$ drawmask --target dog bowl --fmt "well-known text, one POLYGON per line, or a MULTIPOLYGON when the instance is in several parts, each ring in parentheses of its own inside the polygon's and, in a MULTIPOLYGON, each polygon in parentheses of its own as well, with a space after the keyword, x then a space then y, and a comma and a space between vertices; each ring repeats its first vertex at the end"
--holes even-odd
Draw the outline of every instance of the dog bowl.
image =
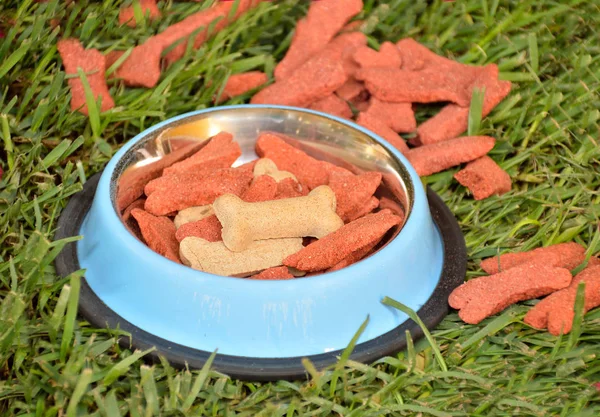
POLYGON ((250 380, 294 379, 306 376, 301 358, 308 357, 319 369, 334 363, 366 318, 370 319, 351 356, 354 360, 368 362, 399 351, 406 346, 405 331, 409 330, 415 339, 422 336, 422 330, 403 313, 381 303, 388 296, 415 310, 429 328, 437 325, 448 312, 447 297, 452 290, 463 282, 466 268, 465 242, 455 218, 435 193, 424 189, 418 176, 405 157, 379 136, 349 121, 310 110, 278 106, 242 105, 207 109, 175 117, 145 130, 123 146, 109 162, 101 174, 89 179, 81 192, 73 197, 59 219, 57 238, 82 235, 81 240, 66 247, 56 260, 57 271, 64 276, 83 267, 86 271, 80 295, 80 314, 96 327, 120 328, 132 336, 120 341, 126 345, 141 349, 156 346, 155 357, 164 356, 175 366, 201 367, 213 351, 219 350, 212 367, 234 377, 250 380), (116 197, 121 176, 154 161, 182 144, 192 141, 204 141, 220 131, 228 131, 240 145, 243 153, 236 166, 255 158, 254 144, 261 131, 279 132, 293 138, 295 146, 320 159, 325 159, 349 169, 382 172, 385 181, 377 196, 386 196, 401 206, 406 214, 404 224, 391 231, 377 251, 359 262, 337 271, 291 280, 264 281, 211 275, 171 261, 151 250, 125 226, 116 207, 116 197))

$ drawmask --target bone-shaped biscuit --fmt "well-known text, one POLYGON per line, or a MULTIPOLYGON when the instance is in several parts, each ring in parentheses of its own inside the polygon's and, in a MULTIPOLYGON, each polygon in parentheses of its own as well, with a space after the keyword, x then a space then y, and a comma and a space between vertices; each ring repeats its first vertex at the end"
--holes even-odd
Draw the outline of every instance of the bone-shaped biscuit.
POLYGON ((277 182, 279 182, 286 178, 291 178, 298 181, 295 175, 287 171, 280 171, 276 165, 271 159, 265 158, 261 158, 255 165, 253 172, 254 177, 258 177, 262 175, 267 175, 273 178, 277 182))
POLYGON ((184 224, 201 220, 213 214, 213 210, 211 205, 205 205, 201 206, 195 206, 187 208, 178 212, 174 219, 175 226, 178 228, 184 224))
POLYGON ((221 242, 209 242, 203 239, 195 237, 187 237, 180 242, 180 256, 184 264, 201 271, 218 275, 243 277, 251 275, 265 269, 282 265, 283 259, 303 249, 302 238, 271 239, 252 242, 246 251, 238 252, 231 251, 221 242))
POLYGON ((336 201, 334 192, 327 186, 319 186, 313 190, 306 196, 253 203, 246 203, 238 197, 232 194, 225 194, 216 199, 213 204, 213 209, 223 227, 222 234, 223 243, 231 250, 237 252, 246 250, 253 241, 268 239, 300 237, 312 237, 321 238, 335 231, 344 225, 343 221, 336 213, 336 201))

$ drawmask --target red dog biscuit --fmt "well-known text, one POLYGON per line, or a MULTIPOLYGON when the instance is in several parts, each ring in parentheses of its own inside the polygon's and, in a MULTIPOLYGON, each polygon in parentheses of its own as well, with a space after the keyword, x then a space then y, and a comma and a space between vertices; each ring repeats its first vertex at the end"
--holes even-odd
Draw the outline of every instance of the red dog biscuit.
POLYGON ((347 76, 350 77, 361 67, 354 61, 353 56, 354 52, 359 48, 367 44, 367 38, 362 32, 353 32, 339 35, 330 42, 319 54, 320 55, 326 56, 333 60, 341 62, 347 76))
POLYGON ((278 184, 270 175, 262 175, 255 178, 247 190, 241 195, 241 199, 247 202, 258 202, 271 200, 275 198, 278 192, 278 184))
POLYGON ((287 267, 283 266, 275 267, 269 268, 253 276, 249 277, 251 279, 266 280, 289 279, 293 279, 294 277, 289 271, 287 267))
POLYGON ((425 176, 440 172, 465 162, 469 162, 485 155, 495 146, 495 139, 487 136, 473 136, 471 137, 463 137, 433 144, 413 149, 406 153, 406 157, 417 172, 419 176, 425 176))
POLYGON ((131 215, 131 211, 135 209, 143 209, 145 202, 145 198, 139 198, 132 203, 124 210, 122 215, 121 217, 123 221, 127 223, 132 216, 131 215))
POLYGON ((411 103, 400 103, 384 102, 374 97, 371 97, 369 105, 365 114, 378 118, 391 129, 396 132, 412 132, 416 129, 417 125, 414 112, 411 103))
MULTIPOLYGON (((164 175, 149 182, 144 189, 144 193, 148 196, 158 189, 161 188, 170 188, 177 185, 177 184, 189 182, 200 182, 206 177, 216 172, 227 168, 229 165, 225 159, 214 159, 212 160, 208 160, 203 164, 193 170, 173 173, 169 175, 164 175)), ((235 168, 235 170, 252 174, 256 160, 255 160, 235 168)))
POLYGON ((299 183, 295 181, 291 178, 285 178, 277 184, 277 191, 276 195, 274 199, 278 199, 291 198, 303 196, 308 194, 307 187, 303 187, 299 183))
POLYGON ((471 279, 454 290, 449 297, 450 306, 459 310, 459 317, 465 322, 471 324, 477 324, 484 319, 501 311, 514 303, 539 297, 567 287, 571 283, 572 277, 569 270, 541 263, 534 263, 519 266, 501 273, 486 277, 471 279))
POLYGON ((404 140, 395 132, 390 128, 387 125, 384 121, 368 113, 362 112, 358 115, 356 122, 360 125, 370 130, 374 133, 380 136, 387 141, 402 153, 407 155, 409 149, 404 140))
POLYGON ((181 263, 179 256, 179 247, 177 239, 175 238, 176 228, 173 222, 168 217, 156 217, 138 208, 131 210, 131 215, 137 220, 141 233, 148 247, 159 254, 166 257, 174 262, 181 263))
POLYGON ((164 50, 179 40, 184 40, 164 57, 170 63, 180 59, 184 54, 187 44, 184 39, 201 27, 207 28, 195 37, 194 47, 198 48, 207 38, 210 24, 220 18, 214 27, 215 32, 220 30, 236 18, 258 4, 260 0, 240 0, 236 15, 232 20, 227 18, 235 2, 219 2, 214 6, 194 14, 175 24, 168 27, 161 33, 151 37, 144 43, 135 47, 127 58, 115 72, 116 77, 120 78, 129 86, 141 86, 150 88, 156 85, 160 77, 160 64, 161 56, 164 50))
POLYGON ((313 158, 302 151, 288 144, 277 135, 270 133, 262 133, 259 137, 256 143, 256 152, 262 158, 269 158, 276 164, 279 170, 286 171, 293 173, 301 184, 311 190, 321 185, 327 185, 330 171, 326 163, 313 158))
POLYGON ((267 87, 255 95, 251 102, 257 104, 274 104, 293 105, 301 107, 306 107, 328 96, 344 84, 356 64, 347 57, 355 48, 366 43, 366 36, 361 33, 347 33, 337 37, 320 52, 305 63, 289 77, 279 81, 267 87))
POLYGON ((375 197, 370 197, 365 204, 358 207, 354 210, 347 214, 348 221, 353 221, 366 215, 370 213, 379 206, 379 200, 375 197))
POLYGON ((381 240, 377 240, 358 250, 354 252, 344 259, 332 267, 326 270, 326 272, 333 272, 341 269, 351 265, 361 260, 367 256, 380 241, 381 240))
MULTIPOLYGON (((344 100, 349 101, 353 100, 358 98, 365 93, 368 95, 365 85, 361 82, 353 78, 349 78, 344 84, 335 91, 334 93, 344 100)), ((364 100, 364 96, 360 98, 364 100)))
MULTIPOLYGON (((161 14, 158 8, 155 0, 140 0, 139 2, 142 14, 147 16, 151 20, 160 17, 161 14)), ((121 9, 120 11, 118 19, 120 25, 126 25, 131 27, 135 27, 137 22, 136 22, 134 14, 134 6, 129 6, 121 9)))
POLYGON ((188 172, 209 166, 215 168, 223 168, 230 167, 241 154, 241 150, 238 144, 233 141, 233 136, 226 132, 221 132, 216 135, 199 151, 188 158, 165 169, 163 175, 170 175, 175 173, 188 172))
POLYGON ((230 142, 230 134, 219 134, 212 139, 199 151, 170 168, 165 169, 162 176, 149 181, 144 188, 144 192, 148 196, 159 188, 169 188, 177 184, 185 182, 198 182, 203 180, 207 176, 219 170, 227 168, 242 154, 238 144, 234 142, 230 142))
MULTIPOLYGON (((448 104, 440 112, 420 125, 417 130, 419 142, 424 145, 455 138, 467 130, 468 126, 469 108, 460 106, 453 104, 448 104)), ((508 81, 499 81, 491 70, 485 70, 475 83, 474 86, 480 88, 485 87, 484 101, 482 112, 482 117, 486 117, 509 93, 511 89, 511 83, 508 81)), ((485 66, 486 69, 491 66, 485 66)))
POLYGON ((358 63, 361 68, 387 67, 396 68, 400 68, 402 64, 402 59, 398 48, 392 42, 383 42, 378 52, 368 47, 357 48, 353 55, 353 59, 358 63))
POLYGON ((447 72, 436 69, 426 69, 419 71, 410 71, 394 68, 363 68, 356 73, 355 77, 364 82, 367 89, 371 94, 381 100, 391 102, 425 103, 449 101, 462 106, 469 106, 471 95, 470 88, 476 79, 478 73, 474 71, 447 72))
POLYGON ((221 103, 234 97, 239 96, 257 88, 267 83, 268 79, 267 75, 265 73, 258 71, 251 71, 245 73, 230 75, 217 102, 221 103))
MULTIPOLYGON (((332 172, 329 177, 329 185, 336 195, 336 213, 346 222, 351 220, 349 215, 362 209, 371 198, 381 183, 382 177, 381 173, 375 172, 370 172, 359 175, 341 172, 332 172)), ((378 206, 378 200, 376 204, 370 211, 378 206)))
POLYGON ((125 226, 130 232, 140 240, 144 240, 141 234, 139 226, 137 222, 130 213, 135 209, 143 209, 145 201, 145 198, 140 198, 129 205, 124 211, 121 218, 125 226))
POLYGON ((184 181, 177 183, 168 188, 159 188, 149 195, 145 204, 145 210, 154 215, 162 215, 187 208, 193 206, 200 206, 213 203, 216 198, 224 194, 234 194, 239 196, 248 188, 249 184, 253 177, 252 173, 246 171, 230 168, 217 171, 203 178, 203 181, 184 181))
MULTIPOLYGON (((78 75, 78 67, 84 72, 95 100, 101 97, 101 105, 99 110, 102 112, 106 111, 114 107, 114 102, 110 94, 105 80, 106 62, 106 58, 100 52, 95 49, 90 49, 86 50, 78 40, 73 38, 60 40, 57 45, 57 48, 62 60, 67 75, 78 75)), ((85 91, 81 80, 78 76, 68 79, 68 83, 71 90, 71 109, 82 113, 88 116, 88 109, 85 96, 85 91)))
POLYGON ((400 223, 401 219, 387 211, 380 212, 368 215, 345 225, 336 231, 309 245, 298 252, 284 259, 284 265, 308 272, 320 271, 331 268, 353 253, 382 238, 388 230, 400 223))
POLYGON ((494 274, 501 270, 506 270, 522 264, 536 262, 572 270, 584 262, 585 258, 585 249, 579 244, 572 242, 553 245, 546 247, 524 252, 503 254, 498 257, 489 258, 482 261, 480 265, 483 270, 489 274, 494 274))
POLYGON ((585 282, 584 314, 594 308, 600 306, 600 266, 588 267, 576 275, 569 287, 551 294, 533 307, 524 317, 524 322, 533 327, 540 329, 547 328, 550 333, 556 336, 562 334, 567 334, 571 331, 575 314, 575 305, 578 286, 581 282, 585 282))
POLYGON ((206 177, 216 172, 226 168, 217 165, 223 165, 218 163, 214 165, 208 164, 196 170, 192 171, 177 172, 170 175, 164 175, 150 181, 144 188, 144 192, 147 197, 159 189, 167 189, 176 186, 178 184, 185 183, 200 182, 206 177))
POLYGON ((251 104, 273 104, 306 107, 312 103, 330 95, 347 80, 347 76, 340 62, 323 55, 317 55, 303 65, 289 77, 283 80, 270 85, 259 92, 252 98, 251 104))
POLYGON ((146 184, 156 178, 162 175, 164 169, 177 162, 188 157, 198 151, 205 144, 201 143, 190 143, 190 144, 166 155, 162 158, 155 162, 137 169, 130 171, 126 171, 119 180, 117 195, 117 206, 119 210, 122 210, 143 195, 146 184))
POLYGON ((187 237, 198 237, 211 242, 221 241, 222 226, 215 214, 194 222, 186 223, 180 226, 175 233, 175 237, 178 242, 180 242, 187 237))
POLYGON ((277 81, 288 78, 309 59, 323 49, 353 16, 361 12, 363 5, 362 0, 329 0, 312 2, 305 18, 300 20, 296 25, 296 29, 289 48, 285 56, 275 68, 274 74, 277 81))
POLYGON ((453 176, 462 185, 470 189, 474 196, 475 200, 481 200, 494 195, 501 195, 511 190, 512 183, 509 175, 501 168, 488 156, 484 156, 471 162, 463 169, 453 176))
POLYGON ((306 146, 300 141, 284 135, 276 133, 272 133, 276 136, 278 136, 288 145, 298 149, 307 154, 314 159, 318 160, 322 163, 325 170, 329 173, 336 171, 358 174, 366 172, 357 166, 338 156, 336 156, 324 150, 311 146, 306 146))
POLYGON ((314 103, 309 106, 310 109, 330 114, 341 118, 350 119, 352 116, 352 111, 347 103, 336 95, 331 93, 330 95, 314 103))
MULTIPOLYGON (((222 2, 218 2, 210 8, 193 15, 174 25, 172 31, 169 35, 173 37, 180 33, 184 33, 183 37, 178 35, 178 39, 189 36, 193 32, 201 27, 205 28, 196 37, 194 41, 194 49, 197 49, 205 43, 207 39, 223 29, 236 20, 241 16, 264 1, 269 0, 240 0, 233 16, 231 14, 235 1, 222 2), (213 23, 216 22, 211 32, 208 30, 213 23), (189 31, 190 27, 194 30, 189 31)), ((183 57, 187 46, 187 38, 186 41, 180 43, 168 53, 165 56, 166 64, 170 65, 183 57)), ((173 44, 172 41, 169 46, 173 44)))
POLYGON ((400 204, 395 201, 391 199, 386 197, 382 197, 379 201, 379 208, 382 210, 387 209, 391 211, 393 213, 403 218, 404 218, 405 213, 403 208, 400 204))
POLYGON ((402 61, 402 68, 409 71, 416 71, 428 68, 450 69, 452 71, 468 70, 474 67, 457 62, 436 54, 413 39, 409 38, 404 38, 397 42, 396 45, 400 53, 402 61))

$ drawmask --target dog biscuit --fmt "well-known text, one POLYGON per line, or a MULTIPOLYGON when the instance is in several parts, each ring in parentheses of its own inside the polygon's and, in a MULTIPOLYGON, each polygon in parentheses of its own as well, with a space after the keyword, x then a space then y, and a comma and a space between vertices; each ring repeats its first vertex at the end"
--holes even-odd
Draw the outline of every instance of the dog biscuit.
POLYGON ((249 188, 240 196, 243 201, 250 203, 272 200, 275 199, 278 192, 278 184, 275 179, 268 175, 261 175, 254 178, 249 188))
POLYGON ((383 210, 374 214, 370 214, 345 225, 335 232, 310 244, 297 253, 283 260, 286 266, 309 272, 322 271, 333 267, 355 252, 375 242, 380 241, 391 228, 400 224, 402 219, 387 210, 383 210))
POLYGON ((187 223, 195 222, 201 220, 215 213, 213 211, 211 205, 203 205, 201 206, 195 206, 184 209, 178 212, 174 219, 175 226, 178 228, 187 223))
POLYGON ((495 146, 495 139, 488 136, 471 136, 469 137, 462 137, 415 148, 408 151, 405 155, 420 177, 430 175, 479 158, 487 154, 495 146))
POLYGON ((306 17, 300 20, 297 24, 295 33, 285 56, 275 68, 274 75, 278 81, 290 77, 303 63, 323 49, 346 24, 350 19, 361 11, 363 5, 361 0, 330 0, 325 2, 313 2, 310 6, 306 17))
POLYGON ((182 181, 174 184, 169 188, 159 188, 148 196, 145 205, 145 210, 155 215, 165 215, 174 211, 179 211, 194 206, 210 204, 218 197, 224 194, 233 194, 240 195, 244 193, 248 187, 252 178, 252 173, 232 168, 216 171, 205 177, 203 181, 199 182, 191 181, 182 181))
MULTIPOLYGON (((157 0, 140 0, 140 7, 143 15, 145 15, 149 20, 153 20, 161 16, 160 12, 157 5, 157 0)), ((119 13, 118 20, 120 25, 126 25, 130 27, 135 27, 137 23, 134 13, 134 6, 129 6, 121 9, 119 13)))
POLYGON ((350 107, 347 102, 335 94, 332 94, 320 100, 313 103, 309 106, 310 109, 333 115, 341 118, 350 119, 352 116, 352 111, 350 107))
POLYGON ((178 242, 180 242, 188 237, 196 237, 204 239, 210 242, 222 241, 221 235, 222 227, 216 216, 213 214, 200 220, 184 224, 176 232, 175 237, 178 242))
POLYGON ((254 177, 258 177, 262 175, 267 175, 274 179, 277 183, 281 182, 284 178, 291 178, 296 181, 298 181, 295 175, 287 171, 280 171, 276 165, 271 159, 267 158, 262 158, 257 161, 254 167, 253 174, 254 172, 254 177))
POLYGON ((466 167, 453 176, 459 183, 468 188, 472 193, 475 200, 481 200, 489 197, 493 195, 501 195, 507 193, 511 188, 512 182, 509 174, 502 169, 493 159, 486 155, 469 163, 466 167))
POLYGON ((253 241, 268 239, 312 236, 320 239, 343 226, 344 222, 336 213, 336 203, 335 194, 329 186, 320 186, 310 192, 307 196, 254 203, 247 203, 235 195, 225 194, 216 199, 213 204, 213 210, 223 226, 222 237, 225 244, 230 250, 238 252, 246 250, 253 241))
MULTIPOLYGON (((108 67, 105 56, 95 49, 85 49, 79 40, 71 38, 59 41, 57 45, 58 52, 61 57, 67 75, 78 75, 78 67, 84 72, 95 100, 102 98, 101 106, 98 110, 103 112, 113 108, 115 104, 109 92, 105 77, 105 72, 108 67)), ((85 91, 81 79, 77 76, 68 79, 68 84, 71 90, 71 110, 80 112, 86 115, 90 114, 87 105, 85 91)))
POLYGON ((292 279, 296 277, 290 273, 288 268, 284 266, 274 267, 265 270, 257 274, 250 277, 251 279, 262 280, 277 280, 292 279))
POLYGON ((517 302, 537 298, 565 288, 570 285, 572 278, 569 270, 542 263, 537 262, 530 264, 525 264, 488 277, 483 277, 472 279, 458 287, 452 292, 448 300, 451 307, 460 310, 458 314, 463 321, 470 324, 477 324, 484 319, 497 313, 517 302))
POLYGON ((565 268, 572 270, 585 261, 585 248, 579 244, 574 242, 565 243, 557 244, 524 252, 510 253, 503 254, 498 257, 487 258, 481 262, 480 266, 487 274, 494 274, 524 264, 539 262, 557 267, 565 268))
POLYGON ((175 236, 176 232, 175 226, 169 218, 165 217, 160 217, 154 216, 139 208, 135 208, 131 212, 132 217, 134 217, 138 223, 142 235, 146 244, 155 252, 177 263, 181 263, 178 254, 177 248, 178 244, 175 236))
POLYGON ((242 277, 252 275, 262 270, 282 265, 283 259, 292 254, 302 249, 302 238, 271 239, 252 242, 245 251, 237 252, 230 251, 222 242, 209 242, 203 239, 194 237, 187 237, 180 242, 180 256, 184 264, 201 271, 218 275, 242 277))
POLYGON ((524 322, 529 325, 538 329, 547 328, 550 333, 556 336, 569 333, 571 331, 575 315, 575 306, 578 287, 581 282, 585 282, 584 303, 584 314, 588 311, 600 305, 600 266, 589 266, 575 276, 569 287, 556 292, 545 298, 533 307, 524 317, 524 322))
MULTIPOLYGON (((468 129, 468 123, 469 107, 462 107, 455 104, 447 104, 439 113, 420 124, 417 130, 419 143, 425 145, 458 137, 468 129)), ((498 70, 489 64, 475 83, 474 87, 481 88, 485 88, 485 93, 482 112, 482 117, 486 117, 510 92, 512 87, 511 82, 507 81, 498 80, 498 70)))

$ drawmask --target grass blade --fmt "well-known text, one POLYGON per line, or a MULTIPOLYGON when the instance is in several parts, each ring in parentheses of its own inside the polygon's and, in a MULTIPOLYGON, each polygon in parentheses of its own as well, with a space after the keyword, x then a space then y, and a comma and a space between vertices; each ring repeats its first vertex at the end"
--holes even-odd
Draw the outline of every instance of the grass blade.
POLYGON ((3 62, 0 66, 0 78, 3 78, 28 52, 32 44, 31 41, 24 41, 19 48, 15 51, 5 60, 3 62))
POLYGON ((208 359, 203 366, 192 387, 189 394, 186 398, 182 406, 183 410, 188 410, 193 404, 201 390, 205 382, 208 377, 209 372, 215 357, 216 357, 217 351, 214 351, 208 359))
POLYGON ((355 347, 358 340, 366 328, 369 322, 369 316, 367 316, 365 320, 354 335, 349 343, 342 353, 338 362, 335 367, 330 384, 330 395, 333 396, 336 390, 338 380, 342 374, 342 372, 351 354, 355 347))
POLYGON ((66 358, 67 354, 72 341, 78 307, 81 276, 77 273, 71 274, 70 280, 69 299, 68 297, 67 309, 60 350, 60 357, 63 362, 66 358))
POLYGON ((535 73, 539 73, 539 57, 537 37, 533 31, 528 34, 529 52, 530 62, 532 69, 535 73))
POLYGON ((86 105, 88 110, 88 116, 91 127, 93 133, 95 138, 100 138, 100 121, 99 110, 95 99, 89 83, 85 74, 82 69, 78 66, 78 75, 82 83, 84 89, 86 101, 86 105))
POLYGON ((93 373, 91 369, 86 368, 82 372, 79 378, 71 396, 67 409, 66 416, 69 417, 77 417, 77 407, 91 382, 93 373))
POLYGON ((401 303, 397 301, 386 296, 382 301, 382 303, 389 306, 397 309, 408 315, 415 323, 417 323, 423 332, 433 351, 440 368, 444 371, 448 370, 447 366, 436 343, 431 334, 425 325, 417 314, 413 310, 401 303))
POLYGON ((474 88, 470 105, 468 120, 468 136, 474 136, 478 134, 480 130, 481 121, 483 116, 483 104, 485 96, 485 87, 481 88, 474 88))
POLYGON ((128 371, 133 364, 144 356, 151 352, 155 351, 155 346, 149 349, 144 351, 137 351, 132 354, 119 362, 112 367, 107 373, 103 380, 103 386, 109 386, 114 382, 122 375, 128 371))

